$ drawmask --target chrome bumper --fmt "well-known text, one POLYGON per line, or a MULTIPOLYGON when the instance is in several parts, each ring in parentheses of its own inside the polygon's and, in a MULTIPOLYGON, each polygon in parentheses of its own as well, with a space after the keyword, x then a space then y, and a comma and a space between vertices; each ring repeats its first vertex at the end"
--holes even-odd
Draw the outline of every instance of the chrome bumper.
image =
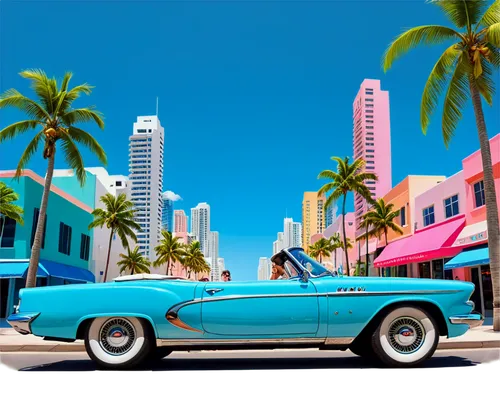
POLYGON ((24 335, 32 333, 31 330, 31 323, 38 317, 40 313, 15 313, 17 314, 12 314, 7 318, 7 322, 18 332, 24 335))
POLYGON ((449 318, 451 324, 465 324, 469 325, 469 328, 474 328, 483 325, 484 321, 484 317, 480 314, 478 313, 472 313, 472 314, 453 316, 449 318))

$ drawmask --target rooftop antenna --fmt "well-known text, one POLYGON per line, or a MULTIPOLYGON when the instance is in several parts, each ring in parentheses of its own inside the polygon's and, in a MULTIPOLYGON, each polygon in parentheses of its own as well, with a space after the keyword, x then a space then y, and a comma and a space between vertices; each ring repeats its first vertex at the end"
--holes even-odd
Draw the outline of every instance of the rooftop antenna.
POLYGON ((156 115, 158 118, 158 96, 156 99, 156 115))

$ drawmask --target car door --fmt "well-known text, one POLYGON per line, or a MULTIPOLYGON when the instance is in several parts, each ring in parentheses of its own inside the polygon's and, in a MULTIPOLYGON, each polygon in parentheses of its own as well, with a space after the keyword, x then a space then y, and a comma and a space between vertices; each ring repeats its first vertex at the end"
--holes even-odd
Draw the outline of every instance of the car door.
POLYGON ((202 324, 205 331, 210 334, 232 336, 247 336, 262 337, 267 336, 314 337, 318 331, 319 319, 319 309, 317 291, 312 281, 305 283, 297 279, 281 280, 246 282, 211 282, 206 284, 202 296, 202 324))

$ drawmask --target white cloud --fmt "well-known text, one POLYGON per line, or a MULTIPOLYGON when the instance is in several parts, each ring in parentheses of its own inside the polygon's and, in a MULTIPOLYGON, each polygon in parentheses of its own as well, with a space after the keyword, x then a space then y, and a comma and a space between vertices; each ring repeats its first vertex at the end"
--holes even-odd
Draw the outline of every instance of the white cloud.
POLYGON ((174 201, 182 200, 182 198, 177 194, 171 191, 167 191, 163 193, 163 197, 169 200, 174 201))

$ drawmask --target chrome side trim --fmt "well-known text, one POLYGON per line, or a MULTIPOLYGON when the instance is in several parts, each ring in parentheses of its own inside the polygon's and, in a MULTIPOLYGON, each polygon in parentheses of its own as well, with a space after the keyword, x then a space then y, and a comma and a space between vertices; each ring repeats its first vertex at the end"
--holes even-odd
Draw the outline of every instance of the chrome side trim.
POLYGON ((312 297, 334 297, 357 296, 385 296, 402 295, 425 294, 448 294, 460 292, 462 290, 404 290, 400 291, 379 291, 375 292, 363 291, 343 291, 323 293, 307 293, 285 294, 270 294, 248 295, 231 295, 216 297, 207 297, 194 299, 179 303, 173 306, 168 310, 167 314, 177 314, 179 310, 186 306, 195 304, 213 302, 217 302, 229 300, 257 299, 272 298, 312 297))
POLYGON ((469 325, 469 328, 474 328, 480 326, 482 326, 484 322, 484 316, 478 313, 474 313, 472 314, 466 315, 462 315, 449 317, 449 320, 451 324, 464 324, 469 325))
POLYGON ((187 324, 181 320, 178 316, 177 312, 173 311, 169 311, 168 313, 167 311, 166 317, 167 321, 171 323, 173 325, 179 328, 195 332, 202 333, 204 332, 200 330, 192 327, 187 324))
POLYGON ((311 338, 281 338, 277 339, 205 339, 157 339, 157 346, 198 346, 221 345, 260 345, 283 344, 287 344, 291 345, 296 344, 309 344, 320 345, 325 343, 325 339, 311 338))
POLYGON ((17 314, 12 314, 7 318, 7 322, 19 333, 24 335, 31 334, 31 324, 41 313, 15 313, 17 314))
POLYGON ((347 345, 351 344, 354 340, 356 338, 352 337, 343 337, 341 338, 327 338, 325 341, 325 345, 347 345))

